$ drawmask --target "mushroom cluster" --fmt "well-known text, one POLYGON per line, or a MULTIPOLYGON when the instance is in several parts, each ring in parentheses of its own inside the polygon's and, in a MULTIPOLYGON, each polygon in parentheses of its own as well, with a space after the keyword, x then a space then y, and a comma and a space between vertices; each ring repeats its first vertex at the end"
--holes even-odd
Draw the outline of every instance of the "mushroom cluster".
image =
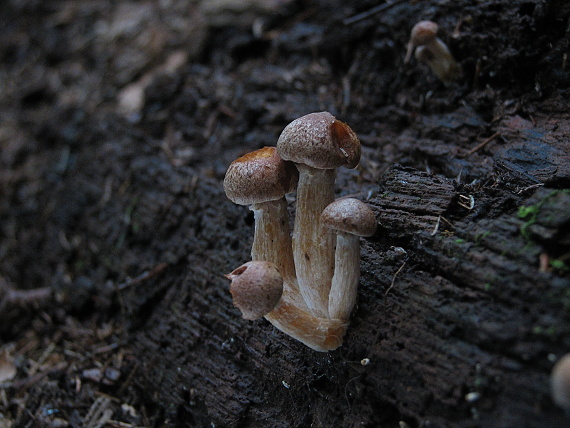
POLYGON ((374 214, 366 204, 353 198, 334 200, 334 186, 337 167, 355 168, 358 164, 361 152, 359 140, 350 127, 327 112, 307 114, 291 122, 282 132, 275 147, 265 147, 236 159, 228 168, 224 181, 224 187, 227 197, 236 204, 249 205, 254 214, 254 237, 251 254, 252 261, 240 266, 227 276, 232 282, 230 288, 234 303, 246 320, 264 317, 280 330, 317 351, 329 351, 341 346, 356 299, 360 270, 359 236, 373 236, 377 224, 374 214), (296 190, 297 194, 294 227, 291 235, 285 195, 296 190))
POLYGON ((415 50, 415 58, 421 62, 427 64, 440 80, 446 84, 451 82, 460 75, 460 68, 447 46, 442 40, 437 37, 438 25, 432 21, 420 21, 412 28, 404 63, 408 63, 415 50))

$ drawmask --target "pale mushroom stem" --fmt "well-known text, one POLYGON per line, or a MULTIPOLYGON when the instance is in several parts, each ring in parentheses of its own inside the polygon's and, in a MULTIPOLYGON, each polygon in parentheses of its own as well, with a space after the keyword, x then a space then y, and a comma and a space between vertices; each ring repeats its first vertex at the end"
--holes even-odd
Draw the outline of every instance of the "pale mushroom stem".
POLYGON ((264 317, 281 331, 304 344, 314 350, 322 352, 331 351, 342 345, 343 339, 347 328, 347 324, 337 319, 334 320, 325 318, 316 317, 306 311, 301 309, 290 302, 286 297, 282 297, 275 309, 274 309, 264 317))
POLYGON ((280 199, 251 205, 250 208, 254 213, 255 230, 251 253, 251 257, 253 261, 267 261, 275 264, 280 272, 284 280, 284 296, 302 308, 306 308, 305 303, 300 293, 296 278, 292 249, 292 245, 286 199, 282 198, 280 199))
POLYGON ((334 258, 335 238, 332 232, 320 224, 320 215, 324 208, 334 200, 334 191, 335 169, 317 169, 298 163, 299 179, 297 190, 297 201, 293 239, 293 255, 300 291, 311 313, 317 317, 328 318, 329 293, 334 272, 334 258))
POLYGON ((336 240, 335 263, 334 275, 332 279, 331 288, 329 298, 329 315, 331 319, 338 319, 347 323, 356 301, 358 286, 360 275, 360 237, 355 235, 338 231, 336 240))
POLYGON ((460 74, 460 70, 459 66, 446 45, 441 39, 437 38, 417 48, 416 57, 420 60, 426 62, 439 79, 445 82, 449 82, 456 78, 460 74), (426 49, 430 53, 426 54, 426 49))

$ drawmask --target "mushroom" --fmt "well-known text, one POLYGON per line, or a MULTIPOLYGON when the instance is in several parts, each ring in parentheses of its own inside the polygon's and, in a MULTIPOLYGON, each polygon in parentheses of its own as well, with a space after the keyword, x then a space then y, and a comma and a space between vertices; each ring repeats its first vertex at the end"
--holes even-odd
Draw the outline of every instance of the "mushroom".
POLYGON ((340 319, 346 323, 355 304, 360 273, 360 259, 359 236, 372 236, 376 232, 377 223, 373 212, 365 203, 353 198, 344 198, 329 204, 320 216, 322 225, 337 232, 335 258, 335 267, 330 290, 328 311, 331 319, 340 319))
POLYGON ((445 83, 449 83, 460 75, 460 70, 459 66, 453 57, 445 43, 437 37, 438 25, 432 21, 420 21, 411 29, 411 36, 407 46, 407 52, 403 63, 408 63, 415 48, 415 56, 418 61, 426 63, 437 76, 441 80, 445 83))
POLYGON ((334 320, 318 318, 310 314, 304 305, 299 306, 288 296, 284 295, 284 282, 275 264, 263 261, 252 261, 244 264, 225 276, 231 280, 230 288, 233 303, 241 312, 244 319, 255 320, 264 317, 278 329, 315 350, 323 352, 334 350, 341 345, 348 325, 340 320, 334 320))
POLYGON ((251 252, 252 260, 262 260, 274 263, 287 281, 295 278, 295 269, 292 254, 292 246, 286 200, 284 196, 295 189, 298 177, 297 171, 292 163, 285 162, 277 155, 275 147, 265 147, 240 157, 231 163, 226 173, 224 181, 224 189, 228 198, 233 202, 240 205, 249 205, 254 214, 255 227, 253 244, 251 252))
POLYGON ((570 410, 570 354, 565 354, 555 365, 551 374, 551 392, 554 402, 559 406, 568 410, 570 410))
POLYGON ((283 291, 283 279, 276 266, 272 263, 264 261, 252 261, 242 265, 230 273, 226 277, 231 280, 230 291, 232 295, 233 303, 242 313, 243 318, 249 320, 255 320, 261 318, 275 308, 281 298, 283 291))
POLYGON ((305 115, 295 120, 285 127, 277 141, 277 152, 282 159, 294 162, 299 170, 299 181, 297 189, 297 203, 293 236, 293 255, 300 291, 309 309, 314 316, 328 318, 328 303, 331 280, 334 273, 334 235, 320 224, 319 217, 323 209, 334 200, 335 168, 342 166, 353 168, 359 163, 361 150, 358 138, 349 126, 338 120, 327 111, 305 115))

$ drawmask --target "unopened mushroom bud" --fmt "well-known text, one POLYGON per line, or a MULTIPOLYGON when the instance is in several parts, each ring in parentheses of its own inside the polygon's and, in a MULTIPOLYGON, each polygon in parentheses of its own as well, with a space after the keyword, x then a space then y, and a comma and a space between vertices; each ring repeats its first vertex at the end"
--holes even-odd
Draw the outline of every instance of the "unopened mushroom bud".
POLYGON ((459 66, 453 57, 445 43, 437 37, 438 26, 435 22, 429 21, 420 21, 412 28, 411 35, 407 48, 407 52, 403 63, 408 63, 415 49, 415 56, 418 61, 426 63, 437 76, 441 80, 447 84, 459 76, 460 72, 459 66))
POLYGON ((568 410, 570 410, 570 354, 565 354, 555 365, 551 374, 551 392, 554 402, 559 406, 568 410))
POLYGON ((295 270, 292 253, 292 247, 287 207, 284 196, 295 189, 298 177, 297 170, 293 164, 282 160, 277 154, 275 147, 265 147, 240 157, 232 162, 228 168, 224 181, 224 187, 227 197, 233 202, 240 205, 250 205, 250 209, 254 212, 255 229, 251 255, 253 260, 262 260, 274 263, 287 281, 295 278, 295 270))
POLYGON ((299 171, 299 181, 297 189, 297 200, 293 238, 293 254, 300 291, 311 313, 318 317, 328 318, 328 300, 331 279, 334 273, 334 235, 320 224, 319 219, 322 210, 334 200, 335 169, 341 166, 353 168, 359 163, 361 151, 360 143, 356 135, 349 126, 338 120, 328 112, 320 112, 306 115, 295 120, 285 127, 277 141, 277 152, 281 158, 295 163, 299 171))
POLYGON ((329 316, 333 319, 339 319, 346 322, 349 318, 356 300, 358 284, 360 276, 360 252, 359 237, 373 235, 378 227, 374 214, 366 204, 356 199, 350 198, 344 198, 329 204, 321 214, 321 222, 325 227, 335 230, 337 234, 335 258, 335 266, 329 298, 329 316))
POLYGON ((249 320, 255 320, 264 316, 273 310, 278 303, 283 293, 283 279, 277 268, 273 263, 262 261, 253 261, 244 264, 225 276, 231 280, 230 291, 233 299, 233 303, 242 313, 243 318, 249 320))

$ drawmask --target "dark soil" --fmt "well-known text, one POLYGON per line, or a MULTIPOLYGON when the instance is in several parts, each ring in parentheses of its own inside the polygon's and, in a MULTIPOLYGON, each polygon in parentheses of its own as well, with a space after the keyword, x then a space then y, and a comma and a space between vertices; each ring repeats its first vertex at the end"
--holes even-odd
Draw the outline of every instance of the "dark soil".
POLYGON ((566 0, 342 1, 279 0, 75 1, 19 0, 0 3, 0 427, 39 427, 224 426, 231 427, 564 427, 570 423, 568 416, 551 401, 548 378, 553 364, 570 348, 570 5, 566 0), (362 240, 361 289, 344 345, 332 353, 316 353, 282 334, 265 321, 246 322, 232 305, 225 274, 249 259, 253 226, 252 212, 228 202, 221 185, 227 165, 239 155, 276 142, 283 127, 303 113, 327 110, 354 128, 364 148, 359 168, 339 171, 336 193, 366 200, 376 212, 380 230, 371 238, 362 240), (446 86, 423 63, 403 61, 411 27, 421 19, 433 19, 463 71, 460 78, 446 86))

